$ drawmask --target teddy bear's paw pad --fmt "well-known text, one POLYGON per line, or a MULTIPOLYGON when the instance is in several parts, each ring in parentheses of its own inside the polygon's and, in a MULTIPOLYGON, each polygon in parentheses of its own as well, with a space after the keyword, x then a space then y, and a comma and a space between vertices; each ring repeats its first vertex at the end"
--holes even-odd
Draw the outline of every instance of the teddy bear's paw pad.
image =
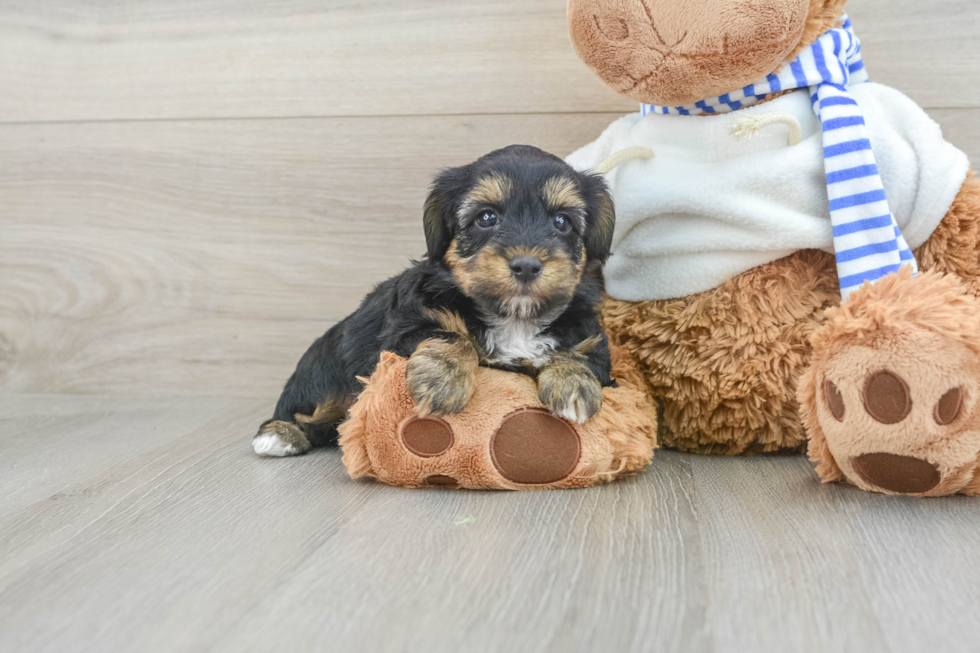
POLYGON ((425 458, 435 457, 443 454, 453 447, 454 441, 454 436, 450 425, 442 419, 432 416, 411 418, 401 426, 401 439, 404 446, 414 455, 425 458))
POLYGON ((490 442, 490 451, 494 465, 502 476, 511 482, 523 484, 548 484, 557 482, 568 477, 578 465, 581 453, 581 443, 578 435, 568 423, 551 415, 549 411, 542 409, 521 409, 506 416, 490 442))
POLYGON ((876 421, 882 424, 890 425, 900 423, 908 416, 912 409, 912 398, 907 383, 898 375, 886 370, 882 370, 870 376, 864 385, 862 395, 864 407, 868 414, 876 421))
POLYGON ((935 407, 933 417, 937 424, 944 426, 952 423, 959 415, 962 409, 963 401, 963 391, 961 387, 956 387, 945 393, 935 407))
POLYGON ((918 458, 888 453, 870 453, 855 457, 852 462, 853 467, 866 482, 888 491, 906 494, 926 493, 940 483, 941 477, 938 466, 918 458))

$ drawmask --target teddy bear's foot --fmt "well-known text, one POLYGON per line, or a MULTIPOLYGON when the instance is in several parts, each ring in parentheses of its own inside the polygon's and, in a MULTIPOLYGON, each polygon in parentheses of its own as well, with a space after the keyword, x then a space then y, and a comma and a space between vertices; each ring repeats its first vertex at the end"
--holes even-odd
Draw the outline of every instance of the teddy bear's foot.
POLYGON ((643 380, 624 360, 612 357, 619 386, 603 388, 602 410, 583 424, 557 417, 538 399, 539 389, 530 376, 481 367, 476 370, 475 391, 462 412, 440 416, 419 413, 408 388, 406 369, 410 361, 386 351, 340 430, 344 461, 352 478, 369 477, 403 487, 530 490, 587 487, 636 473, 650 462, 656 442, 656 413, 641 389, 643 380))
POLYGON ((925 496, 975 492, 978 453, 980 449, 980 382, 980 305, 954 277, 927 272, 915 277, 907 268, 853 294, 841 307, 829 310, 827 324, 813 337, 814 353, 812 365, 803 378, 800 389, 801 408, 810 435, 809 452, 823 481, 846 480, 868 491, 925 496))

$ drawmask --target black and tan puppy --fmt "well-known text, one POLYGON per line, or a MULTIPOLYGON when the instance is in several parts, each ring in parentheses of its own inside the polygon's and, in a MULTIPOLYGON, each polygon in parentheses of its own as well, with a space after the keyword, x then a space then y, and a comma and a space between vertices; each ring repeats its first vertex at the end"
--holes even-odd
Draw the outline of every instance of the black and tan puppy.
POLYGON ((541 401, 560 417, 583 423, 599 411, 602 402, 601 387, 611 384, 609 346, 596 314, 603 290, 601 268, 608 255, 615 220, 612 202, 602 177, 578 173, 558 158, 531 146, 511 146, 491 153, 469 165, 444 171, 435 180, 423 213, 428 255, 403 273, 384 282, 369 294, 357 311, 330 329, 307 350, 281 395, 272 419, 261 426, 252 443, 256 453, 272 456, 300 455, 313 447, 336 444, 338 427, 362 386, 357 377, 370 377, 384 349, 409 358, 407 385, 420 414, 452 414, 463 410, 474 390, 474 372, 479 365, 509 369, 536 377, 541 401))

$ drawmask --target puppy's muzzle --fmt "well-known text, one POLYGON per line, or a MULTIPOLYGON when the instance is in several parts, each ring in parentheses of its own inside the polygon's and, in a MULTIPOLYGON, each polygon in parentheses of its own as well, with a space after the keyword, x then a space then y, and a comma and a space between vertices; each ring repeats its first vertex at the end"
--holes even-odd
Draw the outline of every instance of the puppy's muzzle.
POLYGON ((523 283, 529 283, 534 281, 541 275, 543 264, 539 258, 532 256, 517 256, 509 261, 509 265, 512 275, 519 281, 523 283))

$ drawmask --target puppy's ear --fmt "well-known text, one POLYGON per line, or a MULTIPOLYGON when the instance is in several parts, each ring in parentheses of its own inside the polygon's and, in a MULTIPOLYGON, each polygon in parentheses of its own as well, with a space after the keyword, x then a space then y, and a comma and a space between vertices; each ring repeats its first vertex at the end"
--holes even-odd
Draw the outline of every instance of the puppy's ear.
POLYGON ((588 196, 587 223, 584 239, 588 259, 604 262, 608 259, 610 253, 615 225, 615 210, 613 200, 604 179, 598 175, 583 175, 588 196))
POLYGON ((440 260, 446 253, 457 229, 456 213, 460 199, 470 176, 470 166, 445 169, 434 180, 424 205, 423 224, 427 247, 427 258, 431 261, 440 260))
POLYGON ((425 202, 423 216, 423 225, 427 248, 427 258, 431 261, 440 259, 446 252, 451 241, 450 228, 445 222, 443 211, 443 202, 438 192, 433 188, 425 202))

